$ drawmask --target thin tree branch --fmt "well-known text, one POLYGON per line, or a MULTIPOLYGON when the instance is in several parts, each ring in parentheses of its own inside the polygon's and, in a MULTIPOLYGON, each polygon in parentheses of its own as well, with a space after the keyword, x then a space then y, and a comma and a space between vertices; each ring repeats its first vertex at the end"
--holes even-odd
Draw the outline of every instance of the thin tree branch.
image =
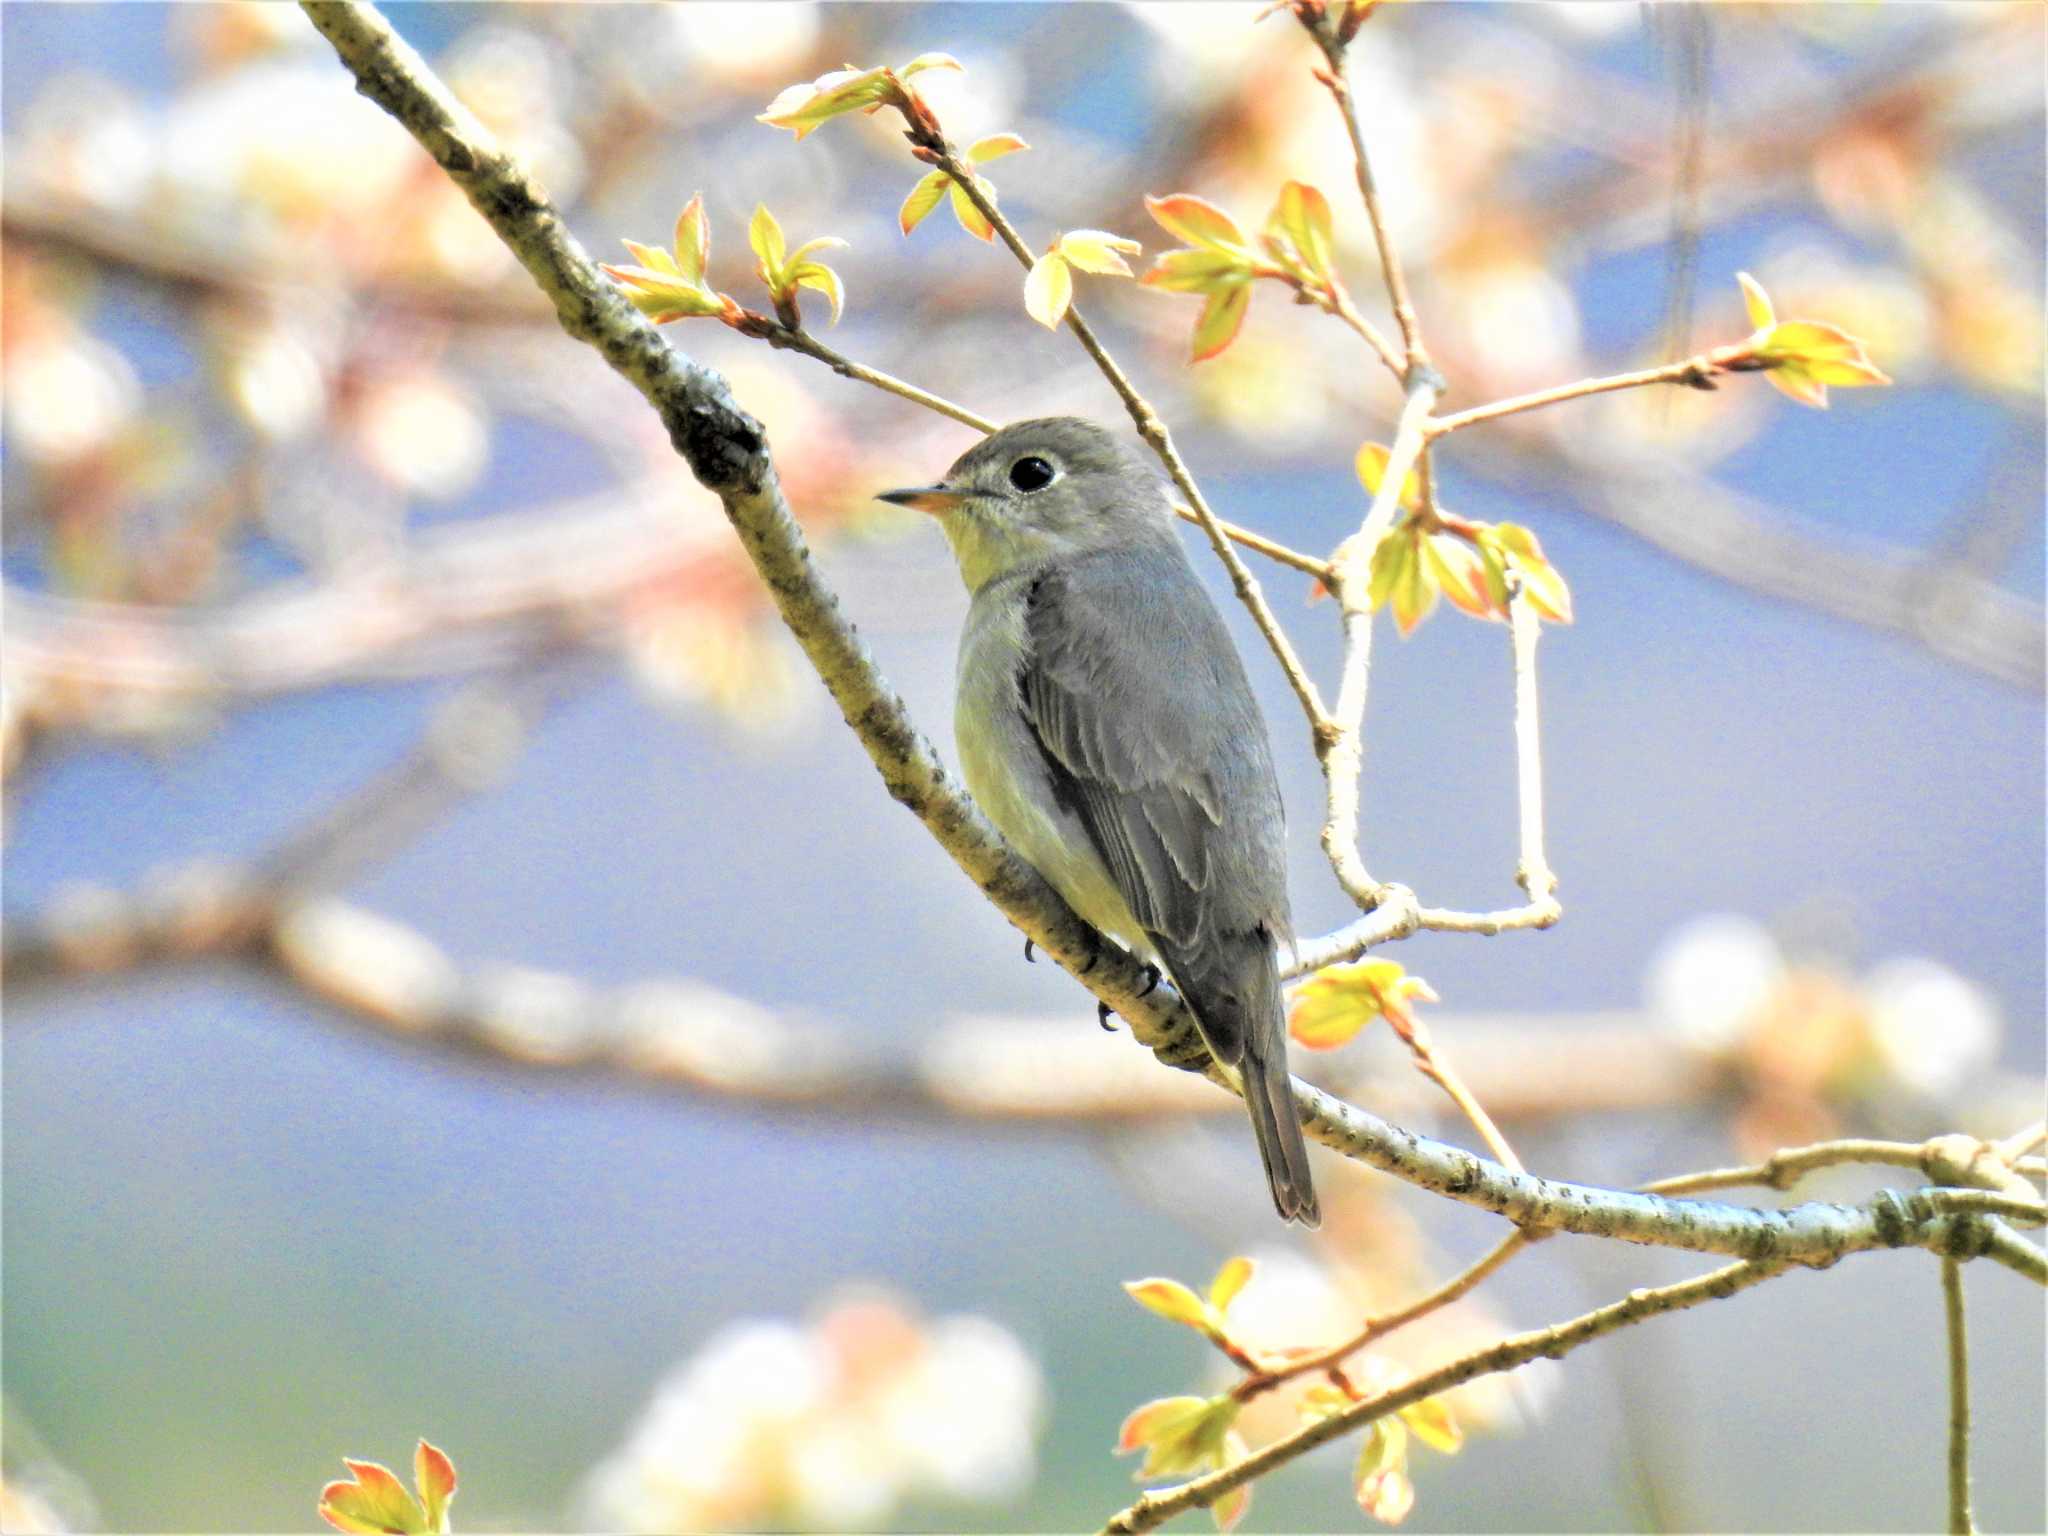
POLYGON ((1969 1470, 1970 1422, 1967 1328, 1961 1264, 1956 1258, 1944 1257, 1941 1262, 1941 1279, 1944 1298, 1949 1372, 1949 1408, 1947 1465, 1949 1498, 1948 1528, 1952 1536, 1968 1536, 1975 1531, 1969 1470))
POLYGON ((1722 370, 1713 367, 1706 354, 1655 367, 1558 386, 1478 406, 1432 420, 1427 429, 1431 441, 1466 427, 1554 404, 1613 391, 1658 384, 1678 384, 1697 389, 1713 389, 1712 376, 1722 370))
POLYGON ((1404 1326, 1460 1300, 1534 1241, 1527 1232, 1518 1230, 1509 1234, 1473 1264, 1425 1295, 1399 1309, 1368 1318, 1357 1332, 1335 1345, 1308 1353, 1249 1375, 1232 1389, 1231 1395, 1244 1402, 1291 1379, 1340 1365, 1346 1358, 1404 1326))
POLYGON ((1530 900, 1531 926, 1544 927, 1562 915, 1554 895, 1558 882, 1545 853, 1545 819, 1535 650, 1540 634, 1540 621, 1516 577, 1512 579, 1509 607, 1515 686, 1514 728, 1516 743, 1520 851, 1515 879, 1530 900))
POLYGON ((1323 53, 1329 69, 1321 76, 1341 114, 1352 146, 1358 187, 1371 225, 1389 299, 1404 345, 1406 364, 1396 375, 1412 384, 1416 370, 1427 367, 1429 362, 1399 256, 1393 243, 1380 201, 1349 78, 1346 46, 1324 27, 1314 25, 1304 14, 1302 22, 1323 53))
POLYGON ((1230 1466, 1164 1492, 1146 1494, 1105 1523, 1102 1536, 1137 1536, 1190 1509, 1210 1506, 1229 1491, 1367 1423, 1480 1376, 1511 1370, 1539 1358, 1558 1358, 1583 1345, 1650 1318, 1732 1296, 1783 1271, 1783 1264, 1743 1261, 1667 1287, 1635 1290, 1622 1300, 1563 1323, 1514 1336, 1418 1376, 1395 1388, 1351 1405, 1251 1454, 1230 1466))
POLYGON ((1330 585, 1342 611, 1344 658, 1331 732, 1319 738, 1319 756, 1326 782, 1326 807, 1320 842, 1340 886, 1368 912, 1384 902, 1388 893, 1371 876, 1360 849, 1359 806, 1364 747, 1363 725, 1370 668, 1373 615, 1369 597, 1371 560, 1375 550, 1394 522, 1407 476, 1426 445, 1425 425, 1444 386, 1439 376, 1425 367, 1413 373, 1380 485, 1359 531, 1345 541, 1333 559, 1330 585))

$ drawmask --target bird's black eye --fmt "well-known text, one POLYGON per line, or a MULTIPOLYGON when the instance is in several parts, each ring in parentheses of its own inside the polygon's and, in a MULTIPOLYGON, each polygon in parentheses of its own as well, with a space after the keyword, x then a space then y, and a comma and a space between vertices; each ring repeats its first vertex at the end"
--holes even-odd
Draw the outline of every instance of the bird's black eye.
POLYGON ((1017 460, 1010 468, 1009 480, 1013 487, 1022 492, 1033 492, 1050 484, 1055 477, 1055 469, 1046 459, 1036 456, 1026 456, 1017 460))

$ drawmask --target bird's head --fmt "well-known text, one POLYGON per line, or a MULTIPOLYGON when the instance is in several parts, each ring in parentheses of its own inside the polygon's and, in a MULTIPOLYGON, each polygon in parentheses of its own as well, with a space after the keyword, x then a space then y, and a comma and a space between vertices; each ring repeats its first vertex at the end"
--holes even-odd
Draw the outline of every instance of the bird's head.
POLYGON ((939 484, 888 491, 880 499, 937 515, 971 591, 1005 574, 1123 544, 1166 525, 1168 514, 1163 490, 1148 465, 1103 428, 1075 417, 1030 419, 1001 429, 962 455, 939 484))

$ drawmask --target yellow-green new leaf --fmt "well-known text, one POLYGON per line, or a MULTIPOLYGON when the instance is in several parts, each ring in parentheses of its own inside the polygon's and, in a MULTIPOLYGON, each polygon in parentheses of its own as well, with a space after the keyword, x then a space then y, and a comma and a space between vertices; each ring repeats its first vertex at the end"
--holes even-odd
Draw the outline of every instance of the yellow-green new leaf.
POLYGON ((1017 134, 1005 132, 989 136, 975 142, 968 150, 967 158, 976 165, 1016 152, 1028 149, 1029 145, 1017 134))
POLYGON ((836 325, 841 317, 844 305, 844 292, 841 279, 834 269, 818 262, 804 262, 791 269, 790 277, 794 288, 810 288, 827 296, 830 314, 830 323, 836 325))
POLYGON ((917 182, 899 210, 899 224, 903 234, 907 235, 944 200, 953 182, 943 170, 932 170, 917 182))
POLYGON ((1028 271, 1024 284, 1025 307, 1030 316, 1049 328, 1056 328, 1064 317, 1072 299, 1072 275, 1067 260, 1055 249, 1039 257, 1028 271))
POLYGON ((1140 242, 1099 230, 1085 229, 1065 233, 1058 237, 1055 247, 1071 266, 1087 273, 1129 277, 1134 275, 1122 256, 1141 254, 1140 242))
POLYGON ((1249 265, 1252 255, 1243 233, 1228 213, 1204 199, 1192 194, 1175 194, 1164 198, 1145 197, 1147 210, 1162 227, 1191 246, 1204 247, 1236 255, 1249 265))
MULTIPOLYGON (((959 184, 949 180, 950 199, 957 219, 963 229, 986 242, 993 242, 994 226, 980 211, 959 184)), ((976 176, 975 185, 993 205, 995 197, 993 186, 976 176)))
POLYGON ((1142 285, 1170 292, 1210 292, 1247 281, 1252 273, 1248 263, 1229 253, 1207 249, 1183 248, 1161 253, 1140 280, 1142 285))
POLYGON ((1571 596, 1563 577, 1548 560, 1532 530, 1520 524, 1504 522, 1487 527, 1482 535, 1483 542, 1499 552, 1502 558, 1520 577, 1524 596, 1541 616, 1560 623, 1571 623, 1573 619, 1571 596))
POLYGON ((1407 1474, 1407 1432, 1400 1417, 1392 1415, 1375 1421, 1367 1431, 1354 1472, 1354 1492, 1362 1511, 1389 1525, 1401 1523, 1413 1507, 1414 1487, 1407 1474))
POLYGON ((1414 1000, 1437 1001, 1435 992, 1421 977, 1409 975, 1397 961, 1375 959, 1324 968, 1295 989, 1289 1012, 1290 1037, 1307 1049, 1330 1049, 1346 1043, 1377 1018, 1385 1017, 1406 1036, 1417 1026, 1411 1007, 1414 1000))
POLYGON ((414 1462, 415 1482, 429 1531, 444 1536, 449 1530, 448 1507, 456 1492, 456 1473, 451 1459, 443 1452, 422 1438, 417 1442, 414 1462))
POLYGON ((702 283, 708 260, 708 221, 700 194, 694 194, 679 214, 675 226, 675 255, 674 270, 693 283, 702 283))
POLYGON ((622 241, 641 267, 657 275, 665 275, 680 278, 685 277, 672 254, 663 248, 647 246, 633 240, 622 237, 622 241))
POLYGON ((1225 1311, 1249 1282, 1255 1271, 1254 1261, 1244 1256, 1233 1256, 1222 1265, 1210 1285, 1208 1295, 1209 1306, 1219 1315, 1225 1311))
POLYGON ((397 1477, 381 1464, 344 1458, 352 1479, 332 1481, 323 1488, 316 1511, 335 1529, 357 1536, 426 1536, 433 1528, 428 1525, 424 1509, 397 1477))
POLYGON ((1220 354, 1234 340, 1240 329, 1250 301, 1251 291, 1249 282, 1240 282, 1210 294, 1197 321, 1191 341, 1191 362, 1200 362, 1220 354))
POLYGON ((757 205, 749 225, 749 243, 759 262, 762 276, 771 287, 776 286, 776 279, 786 264, 786 248, 784 236, 778 222, 763 203, 757 205))
POLYGON ((756 120, 774 127, 791 129, 799 142, 824 123, 840 115, 876 108, 902 89, 883 66, 863 71, 848 69, 828 73, 812 82, 790 86, 778 95, 756 120))
POLYGON ((1224 1465, 1234 1449, 1242 1456, 1242 1441, 1232 1432, 1241 1404, 1227 1394, 1211 1399, 1180 1397, 1157 1400, 1137 1408, 1124 1422, 1117 1445, 1118 1455, 1144 1448, 1148 1453, 1136 1476, 1141 1482, 1181 1476, 1224 1465))
POLYGON ((964 73, 964 67, 952 56, 939 52, 927 52, 916 57, 895 72, 902 78, 907 79, 921 72, 932 69, 946 69, 964 73))
POLYGON ((1767 293, 1757 281, 1748 272, 1738 272, 1737 281, 1743 296, 1745 307, 1754 331, 1761 333, 1768 330, 1776 323, 1774 307, 1767 293))
POLYGON ((1187 1286, 1173 1279, 1156 1277, 1134 1282, 1124 1282, 1124 1289, 1140 1304, 1160 1316, 1207 1333, 1213 1327, 1213 1314, 1209 1306, 1187 1286))
POLYGON ((1334 286, 1332 214, 1328 202, 1315 186, 1292 180, 1283 186, 1268 220, 1262 239, 1270 254, 1298 278, 1326 290, 1334 286))
POLYGON ((1498 590, 1489 578, 1487 559, 1474 545, 1451 533, 1435 533, 1422 539, 1422 553, 1441 592, 1454 606, 1476 617, 1502 619, 1506 617, 1504 583, 1498 590))
POLYGON ((1446 1455, 1457 1453, 1463 1444, 1463 1433, 1455 1418, 1440 1396, 1433 1396, 1399 1409, 1399 1415, 1418 1441, 1432 1449, 1446 1455))
MULTIPOLYGON (((1355 471, 1368 496, 1377 497, 1390 457, 1390 450, 1382 444, 1369 442, 1362 445, 1355 457, 1355 471)), ((1416 512, 1423 506, 1419 473, 1413 466, 1404 479, 1399 498, 1399 507, 1406 512, 1416 512)))

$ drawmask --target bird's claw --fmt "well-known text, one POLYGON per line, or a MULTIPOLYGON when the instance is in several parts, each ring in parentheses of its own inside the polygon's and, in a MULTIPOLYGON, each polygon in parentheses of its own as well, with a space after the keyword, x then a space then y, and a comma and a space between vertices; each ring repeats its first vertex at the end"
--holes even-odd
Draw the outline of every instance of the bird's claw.
POLYGON ((1035 963, 1034 942, 1028 935, 1024 942, 1024 957, 1028 963, 1035 963))
POLYGON ((1112 1022, 1112 1011, 1108 1004, 1098 1001, 1097 1005, 1098 1021, 1100 1026, 1106 1031, 1114 1032, 1117 1026, 1112 1022))
POLYGON ((1148 996, 1156 989, 1162 977, 1161 969, 1156 965, 1148 963, 1145 968, 1147 976, 1147 984, 1140 994, 1141 997, 1148 996))

